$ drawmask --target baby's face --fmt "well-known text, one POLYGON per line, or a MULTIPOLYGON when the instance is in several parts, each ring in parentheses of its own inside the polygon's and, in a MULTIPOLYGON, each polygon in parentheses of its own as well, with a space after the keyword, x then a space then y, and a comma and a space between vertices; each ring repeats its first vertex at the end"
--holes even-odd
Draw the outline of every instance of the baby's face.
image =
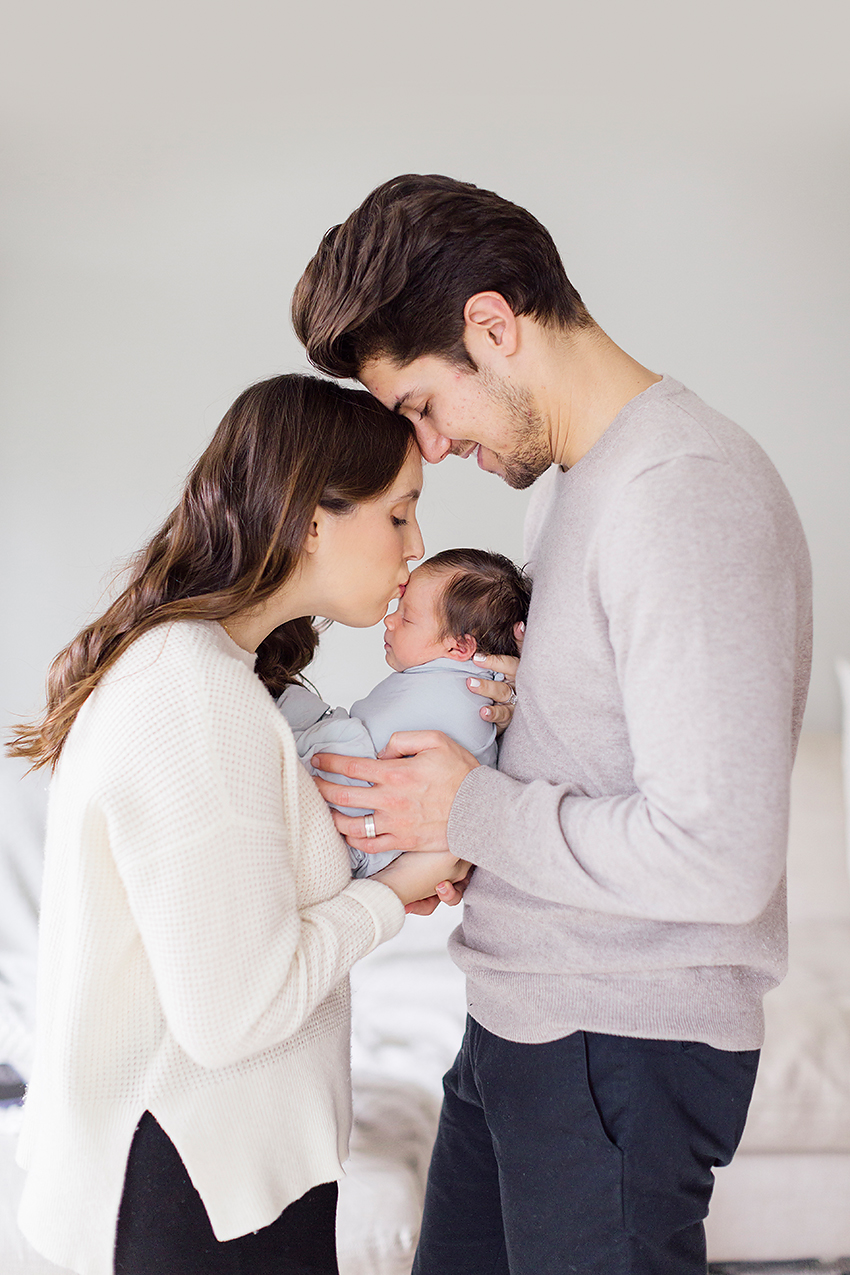
POLYGON ((394 671, 402 671, 438 658, 469 659, 471 653, 460 654, 456 640, 450 636, 440 640, 439 602, 448 577, 443 573, 432 573, 419 568, 412 572, 397 610, 385 616, 385 655, 387 662, 394 671))

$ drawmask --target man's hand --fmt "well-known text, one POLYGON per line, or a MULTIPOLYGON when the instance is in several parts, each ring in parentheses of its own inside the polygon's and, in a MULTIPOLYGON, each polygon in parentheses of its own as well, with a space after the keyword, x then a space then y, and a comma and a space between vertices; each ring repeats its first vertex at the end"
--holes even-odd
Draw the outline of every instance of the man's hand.
MULTIPOLYGON (((507 656, 490 656, 475 654, 472 659, 483 667, 504 675, 505 681, 495 681, 485 678, 479 679, 471 678, 467 679, 467 686, 471 691, 494 701, 492 706, 488 705, 480 709, 480 717, 495 724, 500 734, 510 722, 513 714, 516 699, 515 690, 516 675, 519 664, 519 658, 507 656)), ((521 652, 526 627, 520 623, 514 626, 514 634, 518 647, 521 652)))
MULTIPOLYGON (((473 755, 440 732, 395 732, 377 760, 328 754, 315 754, 311 762, 316 768, 342 776, 366 780, 373 785, 367 797, 374 810, 375 838, 366 838, 364 816, 347 816, 336 810, 331 811, 336 826, 352 846, 365 852, 394 851, 444 851, 448 849, 447 824, 452 804, 462 781, 478 764, 473 755)), ((352 789, 315 777, 314 781, 325 800, 333 805, 352 806, 363 800, 363 789, 357 786, 352 789)))

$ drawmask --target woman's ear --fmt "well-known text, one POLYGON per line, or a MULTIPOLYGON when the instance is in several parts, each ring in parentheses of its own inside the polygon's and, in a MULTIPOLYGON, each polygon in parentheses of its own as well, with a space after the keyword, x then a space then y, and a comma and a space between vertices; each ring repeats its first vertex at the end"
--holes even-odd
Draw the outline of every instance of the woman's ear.
POLYGON ((476 640, 472 635, 466 634, 459 638, 454 638, 451 645, 448 650, 447 655, 451 658, 461 661, 465 661, 470 660, 477 650, 477 644, 476 640))
POLYGON ((323 538, 323 533, 327 523, 328 513, 321 506, 317 506, 310 524, 304 544, 304 551, 308 553, 315 553, 318 549, 323 538))

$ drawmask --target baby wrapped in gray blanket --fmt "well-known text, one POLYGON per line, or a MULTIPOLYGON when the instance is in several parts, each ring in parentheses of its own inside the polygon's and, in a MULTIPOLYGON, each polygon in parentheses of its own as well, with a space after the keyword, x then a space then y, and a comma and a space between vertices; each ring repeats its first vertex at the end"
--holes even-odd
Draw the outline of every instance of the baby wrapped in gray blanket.
MULTIPOLYGON (((385 618, 385 654, 394 672, 348 710, 331 707, 303 685, 290 685, 276 702, 294 733, 299 756, 311 772, 335 781, 339 777, 316 770, 310 763, 314 754, 323 752, 375 758, 396 731, 440 730, 467 749, 482 765, 495 765, 497 757, 497 727, 480 716, 481 698, 467 689, 466 678, 493 679, 502 676, 471 662, 476 651, 489 655, 518 655, 514 627, 526 620, 531 589, 530 579, 504 556, 475 549, 454 549, 434 556, 413 571, 397 610, 385 618)), ((349 846, 353 876, 371 876, 398 856, 392 851, 369 854, 349 846)), ((351 816, 372 813, 368 809, 339 808, 351 816)), ((349 778, 347 784, 369 786, 365 781, 349 778)))

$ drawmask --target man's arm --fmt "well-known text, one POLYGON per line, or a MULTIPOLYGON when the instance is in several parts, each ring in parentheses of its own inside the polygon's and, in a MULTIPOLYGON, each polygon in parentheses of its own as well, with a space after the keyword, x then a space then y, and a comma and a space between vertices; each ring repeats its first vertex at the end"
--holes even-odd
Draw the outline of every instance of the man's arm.
POLYGON ((788 551, 805 555, 805 545, 771 524, 769 517, 740 517, 749 493, 724 464, 685 457, 672 484, 664 464, 634 480, 605 529, 600 585, 634 759, 634 792, 596 798, 576 794, 570 784, 522 783, 486 768, 463 767, 444 742, 401 736, 392 741, 396 750, 418 754, 403 761, 371 763, 383 790, 375 802, 377 828, 412 849, 422 839, 435 849, 449 812, 452 817, 446 840, 456 854, 488 869, 533 896, 603 912, 668 920, 743 923, 760 914, 781 879, 785 855, 798 632, 807 599, 796 597, 797 573, 788 551))

